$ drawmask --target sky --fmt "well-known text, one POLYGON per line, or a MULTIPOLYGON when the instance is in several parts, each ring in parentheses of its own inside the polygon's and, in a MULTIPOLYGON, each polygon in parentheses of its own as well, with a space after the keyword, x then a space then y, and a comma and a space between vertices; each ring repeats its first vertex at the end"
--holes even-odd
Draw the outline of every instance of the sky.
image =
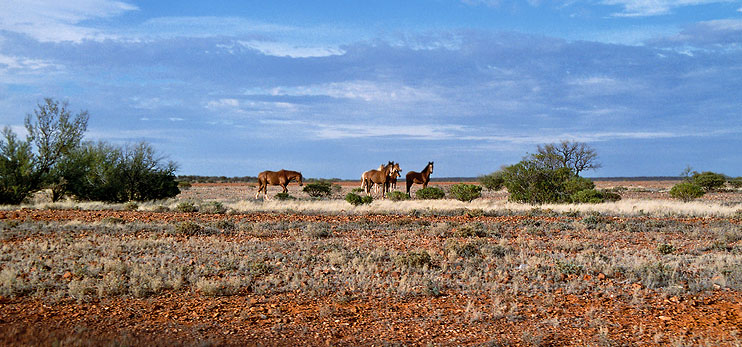
POLYGON ((687 167, 742 177, 742 0, 532 0, 222 1, 0 0, 0 123, 24 136, 23 119, 47 97, 66 102, 73 111, 87 110, 90 115, 86 140, 123 144, 147 141, 164 157, 177 163, 179 175, 256 176, 261 170, 293 169, 308 177, 355 179, 363 172, 393 159, 405 171, 422 169, 430 161, 435 161, 434 177, 475 177, 517 162, 540 145, 565 140, 585 142, 596 150, 602 167, 584 174, 593 177, 642 176, 677 176, 687 167))

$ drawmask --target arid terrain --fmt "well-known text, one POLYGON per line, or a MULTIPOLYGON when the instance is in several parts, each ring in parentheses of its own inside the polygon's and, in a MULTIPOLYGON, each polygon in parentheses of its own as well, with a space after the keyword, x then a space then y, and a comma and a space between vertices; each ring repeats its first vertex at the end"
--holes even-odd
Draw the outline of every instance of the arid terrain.
MULTIPOLYGON (((532 206, 507 203, 507 191, 488 192, 470 204, 449 200, 391 202, 377 199, 369 206, 353 207, 341 198, 360 183, 342 182, 329 200, 311 200, 294 183, 289 188, 296 201, 254 201, 255 186, 247 184, 195 184, 172 200, 135 205, 78 204, 71 202, 0 209, 0 345, 389 345, 584 346, 742 346, 742 191, 729 190, 710 194, 686 204, 668 198, 670 181, 596 182, 599 188, 616 188, 623 201, 596 205, 532 206), (184 201, 199 208, 200 212, 179 212, 184 201)), ((281 189, 269 187, 269 196, 281 189)), ((431 183, 446 189, 447 183, 431 183)))

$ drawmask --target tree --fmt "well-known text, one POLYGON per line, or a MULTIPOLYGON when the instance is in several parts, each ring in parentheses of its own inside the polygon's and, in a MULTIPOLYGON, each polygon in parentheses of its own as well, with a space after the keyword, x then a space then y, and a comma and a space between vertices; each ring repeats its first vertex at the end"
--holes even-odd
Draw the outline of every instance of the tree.
POLYGON ((502 171, 503 173, 504 184, 509 193, 509 200, 534 204, 540 204, 550 202, 562 202, 569 201, 569 195, 566 191, 565 184, 573 175, 570 169, 563 167, 555 169, 543 166, 541 162, 524 158, 520 163, 505 167, 502 171))
POLYGON ((497 171, 490 174, 481 176, 478 179, 484 188, 490 191, 496 191, 501 190, 504 185, 504 181, 502 171, 497 171))
POLYGON ((537 153, 531 155, 531 158, 542 167, 554 170, 561 168, 569 168, 577 177, 583 171, 603 167, 597 160, 597 152, 591 147, 585 143, 563 140, 556 144, 537 145, 537 153))
POLYGON ((33 154, 30 146, 28 142, 18 139, 16 135, 9 127, 5 127, 2 132, 3 137, 0 141, 0 204, 19 204, 34 190, 33 181, 34 172, 33 165, 33 154))
POLYGON ((39 180, 43 178, 63 156, 79 145, 87 128, 88 116, 87 111, 82 111, 73 117, 68 109, 67 102, 61 103, 50 98, 45 98, 44 103, 39 103, 33 115, 27 114, 25 121, 25 126, 28 132, 27 142, 33 145, 36 151, 34 161, 35 170, 39 180))
POLYGON ((72 153, 58 165, 57 174, 67 182, 67 192, 79 199, 113 202, 140 201, 159 199, 175 196, 179 193, 178 185, 174 173, 176 169, 175 163, 171 162, 163 163, 163 157, 158 156, 152 147, 144 142, 119 148, 104 142, 97 143, 85 143, 72 153))

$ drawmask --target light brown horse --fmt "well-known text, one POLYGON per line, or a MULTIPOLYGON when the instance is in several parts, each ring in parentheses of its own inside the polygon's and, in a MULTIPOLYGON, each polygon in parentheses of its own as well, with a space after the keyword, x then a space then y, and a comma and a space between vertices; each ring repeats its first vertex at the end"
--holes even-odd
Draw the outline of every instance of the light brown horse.
MULTIPOLYGON (((361 177, 361 188, 365 190, 367 183, 367 181, 366 181, 368 174, 373 170, 368 170, 363 173, 361 177)), ((385 165, 384 164, 380 164, 379 168, 377 170, 379 171, 383 170, 383 169, 385 165)), ((377 190, 374 192, 378 192, 378 186, 374 189, 377 190)))
POLYGON ((256 200, 262 190, 265 198, 267 198, 267 185, 280 185, 283 189, 283 193, 288 193, 287 185, 293 180, 298 182, 299 186, 303 186, 302 180, 303 178, 301 173, 296 171, 284 170, 283 169, 279 171, 264 171, 259 174, 258 177, 259 188, 255 196, 256 200))
POLYGON ((411 171, 406 174, 406 191, 408 196, 410 196, 410 189, 412 185, 416 183, 418 184, 422 184, 425 189, 430 181, 430 176, 433 172, 433 168, 434 164, 433 162, 429 162, 424 169, 420 172, 411 171))
POLYGON ((370 189, 373 184, 378 184, 383 187, 382 192, 382 197, 385 197, 385 195, 391 175, 395 174, 401 170, 398 163, 393 163, 395 162, 391 161, 380 170, 370 170, 370 171, 365 179, 366 194, 370 194, 370 189))

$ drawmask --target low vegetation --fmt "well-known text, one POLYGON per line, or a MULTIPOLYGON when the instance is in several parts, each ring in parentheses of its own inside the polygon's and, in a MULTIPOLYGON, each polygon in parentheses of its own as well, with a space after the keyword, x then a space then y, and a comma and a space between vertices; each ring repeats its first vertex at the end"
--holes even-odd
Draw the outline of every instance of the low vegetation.
POLYGON ((428 187, 417 190, 415 193, 416 198, 419 199, 434 200, 441 199, 445 197, 445 193, 443 189, 436 187, 428 187))
POLYGON ((481 193, 482 187, 477 185, 463 183, 459 183, 451 186, 450 190, 450 194, 456 199, 460 201, 466 202, 470 202, 480 197, 481 197, 481 193))

